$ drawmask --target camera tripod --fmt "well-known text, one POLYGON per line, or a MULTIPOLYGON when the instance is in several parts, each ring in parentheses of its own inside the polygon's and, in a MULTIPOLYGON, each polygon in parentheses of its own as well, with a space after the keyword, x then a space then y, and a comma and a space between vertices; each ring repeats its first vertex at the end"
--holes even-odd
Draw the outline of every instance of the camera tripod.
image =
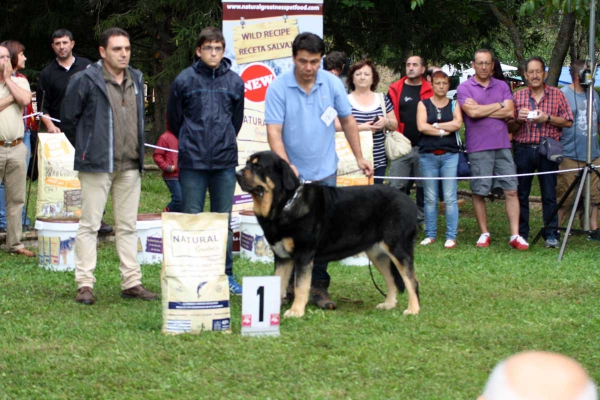
MULTIPOLYGON (((572 232, 582 234, 590 234, 592 231, 583 229, 577 230, 572 229, 573 221, 578 209, 578 207, 588 175, 595 173, 600 180, 600 173, 595 166, 588 162, 585 167, 577 173, 575 180, 571 184, 552 212, 548 219, 544 221, 544 225, 539 231, 531 244, 536 244, 546 229, 566 231, 565 233, 558 257, 558 261, 561 261, 564 253, 569 236, 572 232), (555 217, 559 210, 567 200, 572 192, 578 185, 578 189, 574 201, 570 217, 566 228, 554 226, 548 226, 549 222, 555 217)), ((588 212, 584 211, 584 220, 590 219, 589 218, 588 212)))

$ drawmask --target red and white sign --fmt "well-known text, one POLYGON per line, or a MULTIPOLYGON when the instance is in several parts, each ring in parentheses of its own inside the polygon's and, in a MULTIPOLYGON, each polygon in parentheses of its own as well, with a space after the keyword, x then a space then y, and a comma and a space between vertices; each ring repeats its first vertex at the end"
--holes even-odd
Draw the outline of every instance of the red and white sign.
POLYGON ((271 326, 279 325, 280 323, 280 314, 278 313, 276 314, 271 314, 270 323, 271 326))
POLYGON ((253 63, 255 64, 250 64, 242 71, 241 76, 245 86, 245 98, 248 100, 259 103, 265 101, 266 93, 268 87, 275 78, 276 76, 274 72, 266 65, 261 63, 253 63))
POLYGON ((252 326, 252 315, 250 314, 246 315, 242 315, 242 327, 248 327, 252 326))

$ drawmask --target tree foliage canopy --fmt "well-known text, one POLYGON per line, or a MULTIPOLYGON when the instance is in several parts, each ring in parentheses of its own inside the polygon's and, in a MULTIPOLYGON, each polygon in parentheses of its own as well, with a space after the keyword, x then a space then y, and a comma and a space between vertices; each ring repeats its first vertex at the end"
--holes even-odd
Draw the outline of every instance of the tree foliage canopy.
MULTIPOLYGON (((326 0, 324 4, 324 29, 327 48, 345 51, 354 59, 367 57, 402 72, 404 62, 410 55, 417 54, 434 64, 468 64, 474 51, 479 48, 490 48, 502 61, 523 67, 526 57, 539 54, 549 61, 550 71, 549 82, 554 83, 569 51, 572 58, 584 54, 590 0, 326 0)), ((94 60, 98 58, 97 39, 100 32, 109 26, 121 26, 131 34, 134 51, 131 64, 142 70, 156 94, 154 138, 164 129, 164 111, 170 83, 177 74, 191 63, 197 35, 202 28, 210 25, 221 26, 222 4, 216 0, 15 0, 5 3, 4 22, 0 26, 0 39, 17 39, 27 47, 28 67, 25 72, 35 86, 38 72, 55 57, 49 46, 51 33, 58 28, 66 28, 74 32, 77 54, 94 60)))

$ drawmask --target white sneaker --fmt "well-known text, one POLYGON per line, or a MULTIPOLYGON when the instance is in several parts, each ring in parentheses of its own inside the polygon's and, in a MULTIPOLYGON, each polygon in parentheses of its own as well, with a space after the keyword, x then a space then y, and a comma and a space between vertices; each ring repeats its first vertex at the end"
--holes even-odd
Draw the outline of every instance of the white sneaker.
POLYGON ((426 246, 425 245, 433 244, 435 241, 435 239, 431 238, 425 238, 424 240, 420 242, 420 245, 426 246))
POLYGON ((490 235, 482 234, 481 234, 476 244, 476 247, 482 248, 486 248, 490 246, 491 240, 491 239, 490 235))
POLYGON ((444 245, 445 248, 452 248, 456 247, 456 242, 455 240, 447 239, 444 245))

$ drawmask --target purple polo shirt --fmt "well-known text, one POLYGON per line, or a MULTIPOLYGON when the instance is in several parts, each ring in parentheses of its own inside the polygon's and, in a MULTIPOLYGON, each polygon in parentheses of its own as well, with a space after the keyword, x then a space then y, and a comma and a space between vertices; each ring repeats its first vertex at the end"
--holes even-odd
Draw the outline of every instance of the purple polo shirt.
MULTIPOLYGON (((466 132, 466 148, 469 153, 488 150, 496 150, 501 149, 512 148, 509 140, 507 123, 503 120, 489 117, 474 119, 469 117, 463 111, 463 116, 466 132)), ((484 87, 480 84, 472 77, 458 86, 457 91, 458 102, 462 108, 467 98, 471 98, 476 101, 479 105, 486 105, 501 102, 507 100, 514 100, 508 85, 504 82, 491 77, 488 87, 484 87)))

